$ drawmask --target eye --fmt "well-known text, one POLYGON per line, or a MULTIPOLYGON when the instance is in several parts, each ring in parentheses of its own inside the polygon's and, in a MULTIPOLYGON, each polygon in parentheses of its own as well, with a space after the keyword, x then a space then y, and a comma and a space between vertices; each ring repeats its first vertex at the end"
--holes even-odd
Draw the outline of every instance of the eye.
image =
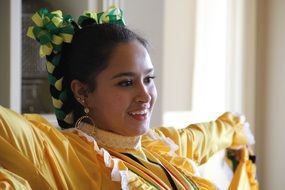
POLYGON ((148 76, 144 79, 144 83, 147 84, 151 83, 155 78, 155 76, 148 76))
POLYGON ((133 81, 131 80, 125 80, 120 82, 119 81, 118 86, 124 87, 128 87, 133 85, 133 81))

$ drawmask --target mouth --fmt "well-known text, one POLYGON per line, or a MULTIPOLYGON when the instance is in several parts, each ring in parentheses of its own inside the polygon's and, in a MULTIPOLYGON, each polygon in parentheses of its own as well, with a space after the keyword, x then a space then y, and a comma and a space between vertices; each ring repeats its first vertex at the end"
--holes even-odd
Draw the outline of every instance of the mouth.
POLYGON ((144 109, 142 110, 141 110, 130 112, 127 113, 134 119, 138 121, 143 121, 147 119, 148 115, 148 109, 144 109))

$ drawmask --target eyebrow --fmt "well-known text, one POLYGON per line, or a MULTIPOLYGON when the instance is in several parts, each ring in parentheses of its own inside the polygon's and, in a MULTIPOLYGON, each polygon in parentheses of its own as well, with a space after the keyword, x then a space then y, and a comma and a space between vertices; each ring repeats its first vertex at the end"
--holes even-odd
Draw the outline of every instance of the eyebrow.
MULTIPOLYGON (((127 76, 128 77, 132 77, 136 75, 134 72, 121 72, 123 73, 119 73, 112 77, 112 79, 114 79, 127 76)), ((145 74, 148 74, 154 71, 154 68, 149 68, 151 69, 147 69, 145 72, 145 74)))

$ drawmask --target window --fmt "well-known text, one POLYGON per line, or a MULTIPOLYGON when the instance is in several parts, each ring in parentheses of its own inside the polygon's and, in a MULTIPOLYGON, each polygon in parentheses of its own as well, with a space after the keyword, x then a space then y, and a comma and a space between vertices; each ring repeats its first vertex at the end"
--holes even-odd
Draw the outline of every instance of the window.
POLYGON ((255 11, 256 7, 253 1, 233 1, 227 0, 213 1, 209 0, 189 1, 184 0, 179 3, 167 1, 165 10, 165 46, 163 81, 163 121, 164 125, 170 125, 182 127, 190 123, 214 119, 223 112, 230 110, 245 113, 250 123, 254 123, 254 114, 255 52, 255 11))

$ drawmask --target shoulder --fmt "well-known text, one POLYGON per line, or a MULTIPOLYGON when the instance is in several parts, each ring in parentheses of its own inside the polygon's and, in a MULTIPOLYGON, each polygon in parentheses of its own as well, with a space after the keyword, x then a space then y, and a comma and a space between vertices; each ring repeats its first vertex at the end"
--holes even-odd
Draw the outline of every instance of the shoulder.
POLYGON ((0 127, 1 125, 0 135, 3 136, 7 135, 17 137, 17 136, 28 135, 28 136, 33 134, 31 133, 47 132, 51 130, 55 130, 58 131, 55 126, 54 126, 48 122, 45 118, 38 114, 23 114, 23 115, 12 110, 4 107, 0 105, 0 127))
POLYGON ((21 114, 17 113, 10 109, 0 106, 0 135, 7 140, 12 140, 12 138, 15 138, 20 137, 24 135, 28 135, 32 132, 31 130, 31 126, 28 120, 24 118, 21 114))
POLYGON ((30 148, 36 147, 38 148, 43 147, 43 142, 51 141, 56 139, 63 140, 64 136, 62 135, 60 131, 53 126, 46 120, 40 115, 36 114, 27 114, 23 115, 13 111, 13 110, 0 106, 0 130, 1 142, 4 141, 20 151, 25 151, 30 148))
POLYGON ((142 146, 147 149, 151 151, 154 151, 161 154, 165 154, 174 155, 176 150, 179 148, 177 144, 168 136, 168 131, 170 134, 173 129, 175 128, 168 128, 160 127, 162 128, 150 129, 149 132, 142 136, 142 146))

